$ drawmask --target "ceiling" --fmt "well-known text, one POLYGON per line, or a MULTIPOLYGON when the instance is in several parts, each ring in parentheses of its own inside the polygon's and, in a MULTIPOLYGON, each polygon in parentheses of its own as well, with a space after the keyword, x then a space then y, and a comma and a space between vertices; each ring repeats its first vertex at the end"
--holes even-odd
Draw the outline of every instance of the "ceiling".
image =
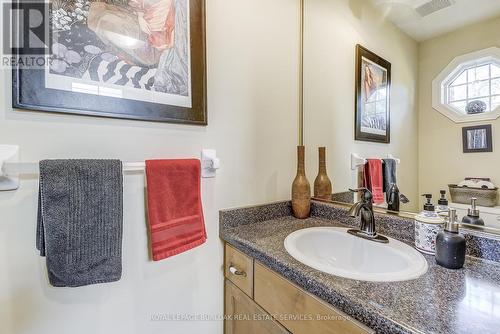
POLYGON ((385 14, 388 19, 405 32, 416 40, 421 41, 432 38, 470 24, 498 16, 500 16, 500 0, 369 0, 385 14), (421 16, 418 12, 425 12, 426 16, 421 16), (446 7, 433 12, 432 11, 441 7, 446 7))

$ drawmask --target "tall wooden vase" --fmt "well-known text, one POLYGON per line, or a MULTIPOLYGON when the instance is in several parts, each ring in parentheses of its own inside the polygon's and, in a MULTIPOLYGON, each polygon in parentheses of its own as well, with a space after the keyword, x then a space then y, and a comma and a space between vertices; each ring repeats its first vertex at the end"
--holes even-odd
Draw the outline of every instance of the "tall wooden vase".
POLYGON ((292 185, 292 203, 293 213, 296 218, 303 219, 308 218, 310 214, 311 196, 311 191, 309 182, 306 177, 305 170, 305 146, 298 146, 297 149, 297 173, 292 185))
POLYGON ((319 167, 318 174, 315 180, 314 185, 314 197, 324 199, 331 199, 332 191, 332 184, 327 174, 326 163, 326 147, 319 147, 319 167))

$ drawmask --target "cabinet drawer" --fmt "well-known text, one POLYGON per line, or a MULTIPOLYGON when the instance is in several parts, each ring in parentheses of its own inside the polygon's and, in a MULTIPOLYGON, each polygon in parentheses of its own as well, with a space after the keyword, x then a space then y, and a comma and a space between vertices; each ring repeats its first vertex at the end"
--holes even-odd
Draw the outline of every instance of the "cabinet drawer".
POLYGON ((249 257, 227 244, 225 246, 225 254, 224 269, 225 277, 235 284, 238 287, 249 296, 253 299, 253 286, 254 272, 253 259, 249 257))
POLYGON ((225 282, 225 311, 226 319, 224 324, 225 328, 225 334, 288 334, 289 332, 277 322, 251 299, 232 283, 226 279, 225 282))
POLYGON ((262 265, 256 261, 255 266, 254 300, 269 313, 274 315, 279 322, 291 332, 295 334, 305 333, 310 334, 332 334, 373 333, 375 332, 354 320, 350 319, 348 316, 312 295, 304 291, 298 287, 262 265))

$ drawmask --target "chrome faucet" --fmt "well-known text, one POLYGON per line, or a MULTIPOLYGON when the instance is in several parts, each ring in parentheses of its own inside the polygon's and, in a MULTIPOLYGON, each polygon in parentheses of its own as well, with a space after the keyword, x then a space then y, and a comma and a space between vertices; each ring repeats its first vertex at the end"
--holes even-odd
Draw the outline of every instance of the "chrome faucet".
POLYGON ((384 243, 388 243, 389 241, 387 238, 376 233, 375 226, 375 221, 372 202, 373 198, 371 191, 366 188, 361 188, 357 189, 350 189, 350 191, 362 194, 359 202, 355 203, 350 209, 348 214, 352 217, 356 217, 360 216, 361 220, 360 229, 352 229, 348 230, 348 233, 366 239, 378 242, 384 243))

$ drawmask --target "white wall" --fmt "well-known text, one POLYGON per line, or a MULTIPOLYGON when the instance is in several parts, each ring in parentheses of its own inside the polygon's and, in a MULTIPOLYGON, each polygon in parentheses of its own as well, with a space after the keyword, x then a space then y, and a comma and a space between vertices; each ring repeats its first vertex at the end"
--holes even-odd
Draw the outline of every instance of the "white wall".
POLYGON ((432 108, 432 80, 456 57, 464 54, 495 46, 500 48, 500 17, 471 25, 421 43, 419 53, 419 152, 419 192, 424 193, 431 192, 437 197, 440 189, 447 189, 447 185, 452 183, 456 184, 468 176, 490 177, 495 184, 500 185, 500 172, 498 167, 500 163, 500 156, 498 152, 500 145, 500 137, 498 133, 500 126, 500 119, 485 122, 456 124, 432 108), (462 127, 492 123, 494 153, 483 153, 463 154, 462 127))
POLYGON ((144 184, 142 176, 125 176, 124 203, 123 278, 117 283, 69 289, 50 287, 47 282, 44 261, 35 250, 35 230, 37 195, 37 180, 33 177, 25 177, 18 192, 0 193, 0 333, 11 334, 124 333, 222 333, 222 321, 151 322, 151 315, 160 313, 221 315, 223 309, 222 270, 222 250, 218 235, 218 209, 288 198, 294 171, 297 130, 297 70, 298 2, 285 0, 207 0, 208 96, 209 127, 197 127, 62 115, 12 110, 10 95, 10 71, 0 71, 0 143, 21 145, 21 160, 30 161, 47 158, 119 158, 125 161, 139 161, 150 158, 198 157, 201 148, 216 148, 223 165, 216 179, 203 181, 203 199, 208 235, 208 242, 199 248, 158 263, 148 261, 147 240, 144 206, 144 184))
POLYGON ((417 183, 418 152, 417 147, 417 80, 418 44, 390 23, 365 0, 307 0, 306 6, 305 81, 305 142, 308 148, 307 159, 308 179, 313 182, 317 172, 317 146, 327 146, 327 166, 329 175, 333 182, 334 193, 344 191, 353 186, 353 174, 350 169, 350 153, 355 152, 366 157, 385 157, 389 152, 402 160, 398 170, 398 184, 401 191, 409 197, 412 203, 403 207, 407 210, 414 210, 418 202, 417 183), (368 143, 354 140, 355 62, 355 46, 359 43, 392 63, 391 123, 391 144, 368 143))

